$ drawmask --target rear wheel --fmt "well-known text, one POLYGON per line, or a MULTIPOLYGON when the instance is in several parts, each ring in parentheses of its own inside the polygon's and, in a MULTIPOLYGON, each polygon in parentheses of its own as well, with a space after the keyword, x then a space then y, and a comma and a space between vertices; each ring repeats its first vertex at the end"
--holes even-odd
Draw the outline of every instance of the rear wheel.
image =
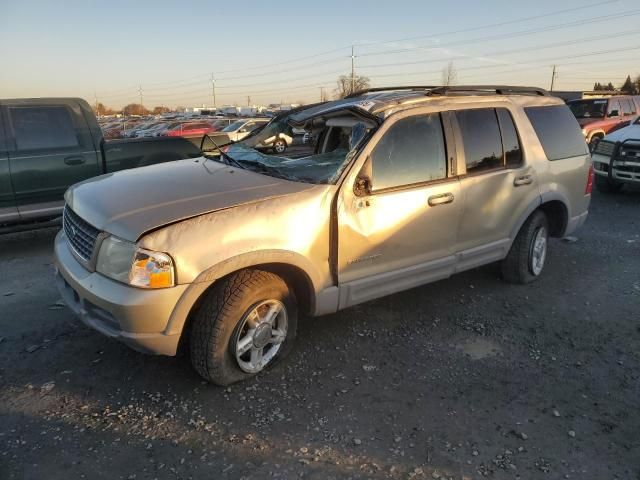
POLYGON ((195 370, 205 379, 220 385, 228 385, 250 377, 271 366, 290 351, 296 334, 297 324, 297 310, 295 297, 283 280, 275 274, 260 270, 249 269, 232 274, 209 292, 195 318, 190 338, 191 361, 195 370))
POLYGON ((616 193, 620 191, 623 185, 622 183, 617 182, 613 181, 606 177, 599 175, 595 175, 595 183, 597 190, 601 193, 607 194, 616 193))
POLYGON ((549 232, 548 221, 545 214, 538 210, 529 217, 519 232, 507 256, 502 262, 501 266, 503 278, 508 282, 522 284, 530 283, 540 276, 544 267, 547 255, 549 232))

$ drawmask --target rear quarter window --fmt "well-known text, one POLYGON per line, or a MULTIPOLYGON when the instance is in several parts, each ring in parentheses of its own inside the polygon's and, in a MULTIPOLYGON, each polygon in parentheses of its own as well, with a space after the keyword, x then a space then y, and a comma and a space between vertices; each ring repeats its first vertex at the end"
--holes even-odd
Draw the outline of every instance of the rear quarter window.
POLYGON ((9 113, 15 137, 16 148, 20 150, 67 148, 80 146, 71 114, 65 106, 36 106, 34 107, 9 107, 9 113))
POLYGON ((587 146, 579 125, 568 107, 564 105, 550 105, 552 106, 525 107, 525 112, 531 123, 540 141, 548 160, 552 161, 584 155, 588 153, 587 146))

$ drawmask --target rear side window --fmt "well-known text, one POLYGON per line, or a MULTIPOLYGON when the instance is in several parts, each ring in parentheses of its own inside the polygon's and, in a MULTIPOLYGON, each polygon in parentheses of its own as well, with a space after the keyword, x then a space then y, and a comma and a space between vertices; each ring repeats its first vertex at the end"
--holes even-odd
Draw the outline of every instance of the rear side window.
POLYGON ((506 168, 514 168, 520 166, 523 160, 522 151, 516 128, 510 113, 507 109, 499 108, 496 111, 498 117, 501 130, 505 161, 506 168))
POLYGON ((550 105, 552 106, 525 107, 525 111, 542 145, 548 160, 553 161, 588 154, 587 146, 579 125, 568 107, 564 105, 550 105))
POLYGON ((620 102, 622 109, 622 114, 625 115, 630 115, 634 113, 635 113, 632 101, 629 99, 621 99, 620 102))
POLYGON ((446 177, 446 151, 440 114, 429 114, 401 119, 392 125, 377 144, 371 154, 373 185, 374 190, 379 190, 442 179, 446 177))
POLYGON ((49 149, 75 147, 79 145, 78 139, 70 112, 65 106, 46 106, 44 107, 9 107, 9 113, 15 138, 17 150, 49 149))
POLYGON ((462 136, 467 173, 474 174, 503 167, 503 155, 501 134, 495 109, 491 108, 455 111, 455 113, 462 136))

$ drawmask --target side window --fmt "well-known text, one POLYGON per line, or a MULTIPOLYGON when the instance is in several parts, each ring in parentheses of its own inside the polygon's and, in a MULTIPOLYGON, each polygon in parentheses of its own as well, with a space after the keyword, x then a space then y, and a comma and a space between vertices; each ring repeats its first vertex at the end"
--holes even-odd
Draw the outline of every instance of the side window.
POLYGON ((628 99, 620 99, 620 103, 622 108, 622 114, 626 116, 635 113, 634 111, 633 113, 632 102, 628 99))
POLYGON ((513 168, 521 165, 523 158, 522 151, 517 131, 510 112, 506 109, 502 108, 498 108, 496 111, 500 126, 502 137, 503 148, 505 156, 505 163, 507 168, 513 168))
POLYGON ((9 107, 9 114, 14 133, 17 150, 48 149, 75 147, 79 145, 78 139, 70 112, 65 106, 44 106, 42 107, 9 107))
POLYGON ((439 114, 429 114, 400 119, 388 129, 371 153, 372 178, 373 190, 379 190, 446 178, 447 173, 446 169, 447 159, 442 124, 439 114))
POLYGON ((610 117, 615 117, 620 116, 621 112, 621 108, 619 102, 616 100, 611 100, 608 105, 607 116, 610 117))
POLYGON ((531 123, 545 152, 547 159, 551 161, 584 155, 588 153, 586 142, 576 119, 569 108, 565 105, 549 105, 551 106, 525 107, 525 112, 531 123))
POLYGON ((469 174, 475 174, 503 167, 503 154, 500 130, 495 110, 491 108, 463 110, 454 112, 461 131, 467 172, 469 174))

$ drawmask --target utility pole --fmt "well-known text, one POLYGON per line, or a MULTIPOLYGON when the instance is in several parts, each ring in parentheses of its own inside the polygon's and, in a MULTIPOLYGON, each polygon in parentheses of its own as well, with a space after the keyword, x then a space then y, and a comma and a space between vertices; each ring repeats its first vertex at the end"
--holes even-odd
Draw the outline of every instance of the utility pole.
POLYGON ((250 106, 251 104, 251 97, 249 96, 247 96, 247 106, 250 106))
POLYGON ((216 103, 215 84, 215 80, 213 72, 211 75, 212 88, 213 106, 216 111, 217 109, 216 103))
POLYGON ((94 93, 95 109, 96 115, 99 115, 98 108, 98 103, 97 94, 95 90, 94 89, 94 93))
POLYGON ((550 91, 553 91, 554 86, 554 82, 557 75, 556 70, 556 65, 554 64, 553 66, 551 82, 550 89, 550 91))
POLYGON ((143 98, 142 87, 143 86, 139 85, 139 89, 140 105, 141 107, 140 112, 142 115, 143 105, 143 98))
POLYGON ((352 44, 351 53, 351 92, 349 93, 354 93, 355 89, 355 58, 354 47, 352 44))
POLYGON ((320 91, 320 102, 324 102, 325 100, 324 91, 324 87, 320 86, 322 87, 319 87, 320 91))

